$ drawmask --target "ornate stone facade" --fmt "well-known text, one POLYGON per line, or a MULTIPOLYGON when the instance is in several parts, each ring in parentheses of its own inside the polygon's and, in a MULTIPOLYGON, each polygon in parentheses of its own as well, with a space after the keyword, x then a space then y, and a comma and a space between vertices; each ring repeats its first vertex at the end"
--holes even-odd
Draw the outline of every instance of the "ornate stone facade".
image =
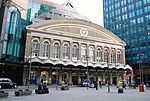
MULTIPOLYGON (((119 80, 123 80, 124 69, 125 61, 125 43, 112 33, 109 31, 93 23, 81 20, 69 19, 55 19, 57 20, 52 20, 36 24, 31 25, 27 27, 27 37, 26 42, 25 57, 26 61, 29 60, 28 62, 29 64, 31 60, 31 79, 32 83, 39 83, 41 79, 43 79, 50 84, 59 83, 63 81, 67 81, 71 84, 79 84, 87 78, 87 72, 88 70, 90 81, 94 80, 96 76, 105 83, 109 80, 113 84, 118 84, 119 80)), ((24 74, 24 80, 29 76, 24 74)), ((25 73, 28 74, 28 69, 26 69, 25 73)))

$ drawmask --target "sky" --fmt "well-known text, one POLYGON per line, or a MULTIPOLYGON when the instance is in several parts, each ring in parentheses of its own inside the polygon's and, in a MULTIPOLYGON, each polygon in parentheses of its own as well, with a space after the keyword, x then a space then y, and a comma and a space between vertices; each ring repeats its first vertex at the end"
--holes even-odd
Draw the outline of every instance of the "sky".
MULTIPOLYGON (((103 0, 71 0, 73 3, 75 7, 79 14, 87 17, 91 20, 91 22, 95 23, 101 26, 103 26, 103 0)), ((54 2, 60 4, 64 3, 64 2, 68 0, 46 0, 49 1, 54 2)))

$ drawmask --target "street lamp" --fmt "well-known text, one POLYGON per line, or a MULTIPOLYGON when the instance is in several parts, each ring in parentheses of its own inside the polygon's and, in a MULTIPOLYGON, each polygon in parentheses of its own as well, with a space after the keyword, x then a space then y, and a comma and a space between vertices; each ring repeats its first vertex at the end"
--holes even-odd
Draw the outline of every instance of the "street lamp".
POLYGON ((87 70, 86 75, 87 73, 87 89, 88 91, 89 81, 89 74, 88 61, 88 57, 89 59, 88 55, 86 55, 87 65, 87 70))
POLYGON ((30 51, 29 66, 29 72, 28 76, 29 74, 28 79, 28 88, 29 90, 30 79, 31 81, 31 76, 30 71, 31 73, 32 62, 31 64, 32 60, 31 62, 32 56, 33 51, 34 52, 38 52, 38 50, 32 50, 32 47, 30 51))
POLYGON ((139 70, 140 80, 140 84, 143 83, 143 73, 141 73, 141 64, 142 66, 141 56, 145 56, 144 55, 143 53, 140 53, 136 55, 139 57, 139 62, 138 60, 139 66, 139 70))
POLYGON ((108 94, 110 91, 110 77, 109 64, 109 52, 107 52, 107 66, 108 76, 107 80, 108 88, 108 94))

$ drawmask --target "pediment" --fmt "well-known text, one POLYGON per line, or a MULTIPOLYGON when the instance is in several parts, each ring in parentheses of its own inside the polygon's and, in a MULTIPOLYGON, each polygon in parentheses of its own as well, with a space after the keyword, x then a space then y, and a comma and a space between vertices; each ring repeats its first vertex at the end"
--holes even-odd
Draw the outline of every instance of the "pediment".
POLYGON ((48 22, 32 25, 27 27, 27 29, 32 30, 30 29, 37 31, 45 32, 47 33, 51 33, 59 35, 59 34, 70 37, 83 38, 88 40, 89 39, 93 39, 91 40, 106 42, 110 43, 124 45, 125 47, 125 43, 119 38, 111 32, 102 27, 101 27, 98 25, 94 24, 90 22, 78 20, 70 19, 59 19, 55 20, 47 21, 48 22))

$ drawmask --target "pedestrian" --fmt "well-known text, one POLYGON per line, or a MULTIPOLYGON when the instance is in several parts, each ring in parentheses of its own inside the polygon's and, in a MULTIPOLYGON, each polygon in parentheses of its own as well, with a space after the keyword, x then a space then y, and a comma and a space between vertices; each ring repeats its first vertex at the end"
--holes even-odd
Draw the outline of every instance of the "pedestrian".
POLYGON ((43 84, 43 79, 41 79, 41 83, 43 84))
POLYGON ((102 83, 103 82, 99 81, 99 87, 102 88, 102 83))
POLYGON ((126 89, 126 86, 124 80, 122 83, 122 87, 126 89))

